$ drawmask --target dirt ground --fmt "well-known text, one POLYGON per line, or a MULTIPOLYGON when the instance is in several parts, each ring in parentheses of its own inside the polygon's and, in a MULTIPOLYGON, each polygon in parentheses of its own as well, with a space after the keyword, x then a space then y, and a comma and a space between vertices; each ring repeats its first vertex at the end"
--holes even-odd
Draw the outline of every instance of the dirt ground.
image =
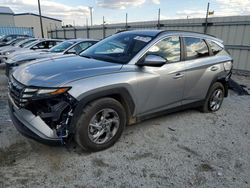
MULTIPOLYGON (((233 187, 250 187, 250 96, 239 96, 231 91, 229 97, 225 99, 222 108, 217 113, 203 114, 196 110, 187 110, 146 121, 126 128, 122 137, 113 147, 102 152, 92 153, 83 152, 73 144, 68 147, 53 147, 44 145, 28 139, 20 135, 13 126, 9 118, 6 97, 6 81, 2 71, 0 71, 0 187, 79 187, 202 187, 233 187)), ((250 88, 250 77, 233 75, 236 80, 250 88)))

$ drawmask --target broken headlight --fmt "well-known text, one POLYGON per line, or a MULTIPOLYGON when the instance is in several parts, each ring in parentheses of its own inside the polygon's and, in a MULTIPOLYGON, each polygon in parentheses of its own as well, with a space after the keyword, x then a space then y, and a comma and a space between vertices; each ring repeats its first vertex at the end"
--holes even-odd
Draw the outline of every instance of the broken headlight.
POLYGON ((23 98, 36 98, 47 97, 59 95, 67 92, 70 88, 71 87, 64 87, 60 88, 26 88, 23 93, 23 98))

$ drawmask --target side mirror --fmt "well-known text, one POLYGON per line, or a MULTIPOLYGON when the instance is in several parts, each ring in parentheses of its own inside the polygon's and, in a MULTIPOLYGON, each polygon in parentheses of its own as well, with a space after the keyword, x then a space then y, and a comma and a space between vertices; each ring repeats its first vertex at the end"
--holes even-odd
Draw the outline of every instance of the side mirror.
POLYGON ((76 50, 72 49, 71 49, 66 52, 64 53, 67 54, 77 54, 76 50))
POLYGON ((65 54, 76 54, 76 52, 74 51, 69 51, 65 54))
POLYGON ((140 61, 136 64, 139 66, 145 66, 160 67, 162 66, 168 61, 160 56, 156 55, 148 55, 144 58, 145 59, 140 61))

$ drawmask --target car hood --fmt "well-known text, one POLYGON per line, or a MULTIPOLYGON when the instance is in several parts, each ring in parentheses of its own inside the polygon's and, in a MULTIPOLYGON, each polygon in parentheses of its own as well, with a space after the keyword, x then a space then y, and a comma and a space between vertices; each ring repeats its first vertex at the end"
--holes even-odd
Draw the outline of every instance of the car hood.
POLYGON ((61 56, 54 59, 43 61, 34 62, 27 65, 21 66, 14 71, 13 76, 16 80, 23 84, 27 86, 54 87, 58 87, 66 85, 70 82, 77 80, 86 78, 119 71, 123 65, 92 59, 90 59, 78 56, 70 57, 65 57, 61 56))
POLYGON ((16 47, 16 49, 13 49, 15 50, 11 53, 10 53, 9 57, 13 57, 17 55, 22 53, 27 54, 31 52, 33 52, 35 51, 25 48, 16 47))
POLYGON ((14 48, 14 46, 11 46, 10 45, 6 46, 0 47, 0 52, 11 49, 12 48, 14 48))
POLYGON ((9 64, 13 63, 17 64, 21 64, 26 61, 30 61, 32 60, 44 58, 49 57, 51 57, 56 54, 54 53, 47 52, 43 52, 31 51, 32 52, 27 51, 27 53, 23 53, 13 54, 8 57, 12 60, 8 62, 9 64))
POLYGON ((11 46, 13 47, 9 48, 8 47, 4 49, 2 49, 0 53, 2 54, 6 52, 11 52, 12 53, 23 48, 18 47, 15 47, 11 46))

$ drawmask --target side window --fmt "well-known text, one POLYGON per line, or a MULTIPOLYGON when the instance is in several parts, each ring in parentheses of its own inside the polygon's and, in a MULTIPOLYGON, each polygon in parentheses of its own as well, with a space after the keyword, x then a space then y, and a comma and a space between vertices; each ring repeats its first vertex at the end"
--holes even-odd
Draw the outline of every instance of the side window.
POLYGON ((186 37, 184 38, 186 49, 186 59, 189 60, 205 57, 209 56, 209 51, 207 46, 204 40, 198 38, 186 37))
POLYGON ((57 44, 55 41, 50 41, 48 42, 48 46, 45 47, 49 49, 51 48, 57 44))
POLYGON ((223 50, 223 48, 219 46, 219 45, 212 41, 208 41, 210 47, 213 54, 214 55, 216 55, 223 50))
POLYGON ((92 45, 90 42, 84 42, 79 44, 80 50, 79 52, 84 50, 88 48, 88 47, 92 45))
POLYGON ((41 42, 37 44, 33 47, 31 48, 35 50, 38 49, 45 49, 46 45, 47 42, 41 42))
POLYGON ((156 55, 160 56, 165 59, 169 62, 175 62, 180 61, 181 48, 180 47, 180 38, 176 36, 172 37, 171 37, 164 39, 156 44, 150 48, 146 54, 147 55, 156 55))
POLYGON ((78 54, 81 50, 81 48, 79 44, 76 45, 67 51, 66 53, 71 54, 78 54))

